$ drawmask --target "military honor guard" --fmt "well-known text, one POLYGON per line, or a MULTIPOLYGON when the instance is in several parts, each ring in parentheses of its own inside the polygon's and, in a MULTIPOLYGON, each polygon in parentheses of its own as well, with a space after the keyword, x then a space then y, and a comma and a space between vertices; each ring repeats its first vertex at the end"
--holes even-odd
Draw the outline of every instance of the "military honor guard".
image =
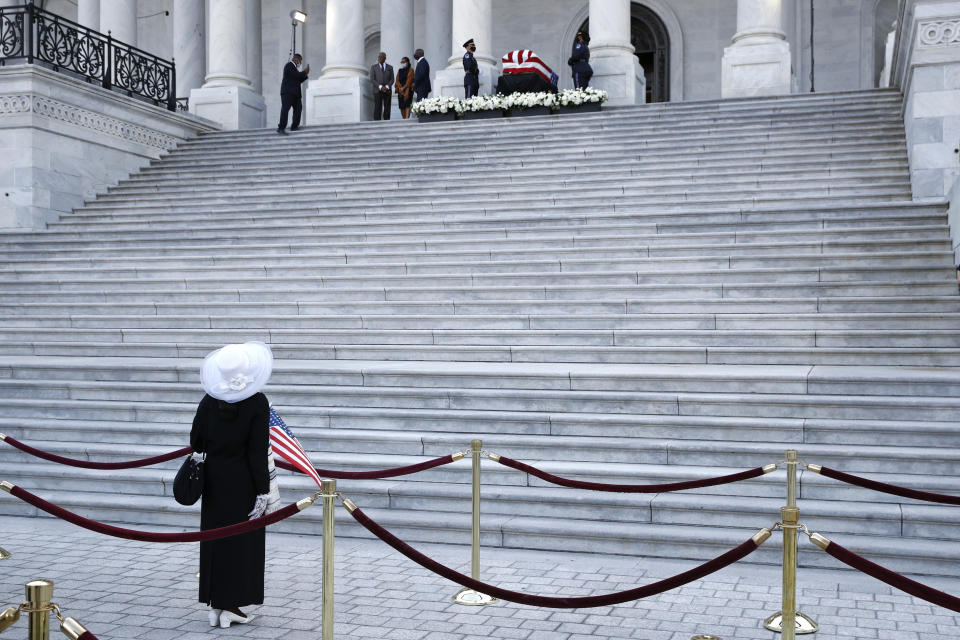
POLYGON ((593 70, 589 63, 590 53, 588 45, 589 41, 589 35, 582 31, 578 31, 574 43, 571 56, 567 63, 572 67, 574 86, 576 89, 587 88, 593 74, 593 70))
POLYGON ((477 95, 479 90, 479 66, 475 58, 474 54, 476 50, 476 46, 472 38, 462 44, 466 51, 463 57, 464 79, 465 98, 470 98, 477 95))

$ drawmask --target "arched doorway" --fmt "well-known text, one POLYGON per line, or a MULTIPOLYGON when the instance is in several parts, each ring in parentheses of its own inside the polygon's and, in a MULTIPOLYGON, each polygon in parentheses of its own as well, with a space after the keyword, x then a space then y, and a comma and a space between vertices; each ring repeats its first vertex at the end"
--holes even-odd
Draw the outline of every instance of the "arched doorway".
MULTIPOLYGON (((646 102, 666 102, 670 100, 670 39, 666 25, 654 11, 642 4, 633 1, 631 5, 631 41, 640 64, 644 70, 646 82, 646 102)), ((589 32, 589 18, 583 22, 580 29, 589 32)))

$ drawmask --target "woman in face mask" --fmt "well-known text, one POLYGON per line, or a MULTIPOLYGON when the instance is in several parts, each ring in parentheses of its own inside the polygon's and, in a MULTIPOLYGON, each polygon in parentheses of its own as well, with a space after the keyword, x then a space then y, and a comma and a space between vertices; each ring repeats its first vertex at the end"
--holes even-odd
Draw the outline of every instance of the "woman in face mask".
POLYGON ((410 117, 414 79, 414 74, 410 66, 410 62, 408 57, 405 56, 401 58, 401 63, 399 69, 396 74, 395 85, 395 92, 398 97, 398 105, 403 119, 407 119, 410 117))

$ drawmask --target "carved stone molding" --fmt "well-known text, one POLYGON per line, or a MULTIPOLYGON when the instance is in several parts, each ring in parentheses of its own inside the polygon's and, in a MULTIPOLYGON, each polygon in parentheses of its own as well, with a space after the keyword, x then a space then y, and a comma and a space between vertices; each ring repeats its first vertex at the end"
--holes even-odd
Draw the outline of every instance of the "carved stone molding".
POLYGON ((941 20, 922 22, 918 25, 918 32, 919 48, 954 46, 960 45, 960 17, 955 19, 941 20))
POLYGON ((140 144, 162 150, 170 149, 179 142, 177 138, 146 127, 140 126, 47 97, 29 94, 0 95, 0 116, 19 114, 32 112, 44 117, 64 122, 123 140, 140 144))

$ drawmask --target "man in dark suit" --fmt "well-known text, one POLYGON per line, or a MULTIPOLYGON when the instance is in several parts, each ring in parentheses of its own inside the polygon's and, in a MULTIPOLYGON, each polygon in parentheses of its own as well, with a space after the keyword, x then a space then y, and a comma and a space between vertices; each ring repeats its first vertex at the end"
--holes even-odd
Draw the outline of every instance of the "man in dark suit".
POLYGON ((423 49, 417 49, 414 53, 414 58, 416 62, 414 73, 414 90, 418 101, 425 99, 432 90, 430 79, 430 67, 424 56, 423 49))
POLYGON ((476 48, 473 38, 462 44, 466 51, 463 57, 464 79, 465 98, 470 98, 477 95, 479 90, 479 67, 474 55, 476 48))
POLYGON ((301 84, 307 79, 310 69, 309 64, 302 72, 298 69, 302 61, 302 56, 297 52, 284 67, 281 88, 281 113, 277 132, 285 136, 289 110, 293 108, 293 115, 291 131, 295 131, 299 128, 302 111, 302 97, 301 84))
POLYGON ((385 52, 380 52, 377 59, 377 63, 371 66, 370 73, 370 80, 374 87, 374 107, 373 120, 390 120, 392 90, 394 82, 394 71, 392 66, 386 63, 386 56, 385 52))

